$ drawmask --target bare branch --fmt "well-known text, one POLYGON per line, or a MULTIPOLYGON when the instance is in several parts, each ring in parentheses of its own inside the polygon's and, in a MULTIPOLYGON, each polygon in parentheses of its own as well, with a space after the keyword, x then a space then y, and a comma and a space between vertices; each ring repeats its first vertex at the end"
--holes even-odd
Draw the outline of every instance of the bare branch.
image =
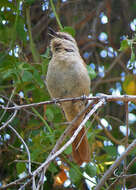
POLYGON ((106 171, 104 175, 99 182, 95 189, 96 190, 101 190, 102 187, 108 178, 118 166, 122 160, 124 160, 127 155, 136 147, 136 138, 128 147, 124 152, 125 153, 122 153, 120 157, 117 158, 112 166, 106 171))
POLYGON ((31 158, 29 149, 27 145, 23 139, 15 129, 10 125, 7 126, 16 134, 16 135, 21 141, 23 144, 26 150, 28 158, 28 171, 30 175, 32 174, 31 169, 31 158))
MULTIPOLYGON (((125 103, 126 118, 126 135, 125 144, 125 148, 129 147, 128 146, 128 132, 129 128, 128 123, 128 102, 125 103)), ((126 175, 127 163, 127 155, 124 160, 123 171, 123 175, 126 175)), ((125 190, 126 183, 126 179, 124 176, 123 181, 123 187, 125 190)))
POLYGON ((105 72, 105 76, 101 79, 101 78, 97 81, 95 85, 92 89, 94 91, 101 82, 101 80, 103 80, 112 70, 115 66, 121 59, 125 53, 124 51, 122 52, 117 56, 109 67, 105 72))
MULTIPOLYGON (((75 131, 73 135, 70 139, 71 140, 67 141, 65 145, 60 148, 57 152, 53 153, 51 152, 47 159, 46 160, 46 161, 41 164, 32 174, 34 176, 35 176, 44 169, 44 173, 46 171, 47 167, 48 167, 50 162, 53 160, 60 154, 73 142, 80 131, 91 116, 95 113, 98 108, 102 106, 105 102, 105 99, 101 99, 103 100, 100 100, 86 116, 84 120, 83 120, 79 126, 75 131)), ((28 179, 28 183, 27 181, 19 190, 23 190, 21 189, 23 188, 29 183, 31 183, 32 179, 32 177, 29 181, 28 179)), ((75 121, 75 119, 74 119, 71 124, 73 124, 75 121)), ((40 183, 39 186, 43 184, 41 183, 40 183)), ((64 131, 64 135, 65 137, 65 133, 64 131)), ((40 182, 42 182, 41 180, 40 182)), ((43 175, 42 176, 43 178, 43 175)))
MULTIPOLYGON (((34 175, 33 177, 27 180, 28 181, 24 183, 18 190, 24 190, 24 186, 25 187, 29 184, 30 184, 33 179, 34 175)), ((35 189, 34 188, 34 190, 35 190, 35 189)))
POLYGON ((126 169, 128 171, 131 167, 136 161, 136 156, 128 165, 126 169))
POLYGON ((123 144, 122 140, 118 140, 114 138, 110 132, 109 132, 107 128, 105 128, 105 127, 100 120, 99 116, 97 115, 95 115, 95 118, 97 122, 101 125, 106 135, 110 140, 116 144, 123 144))
MULTIPOLYGON (((13 163, 14 162, 26 163, 30 163, 29 162, 28 160, 15 160, 11 162, 10 161, 9 165, 13 163)), ((40 162, 32 161, 31 160, 31 164, 33 164, 40 165, 41 163, 40 162)))
POLYGON ((31 175, 27 176, 26 176, 20 179, 18 179, 2 187, 0 187, 0 190, 8 189, 9 187, 14 186, 20 185, 21 182, 31 177, 29 176, 31 175))
MULTIPOLYGON (((55 146, 51 152, 47 159, 51 157, 59 148, 59 147, 62 143, 69 133, 71 129, 73 124, 75 123, 73 122, 76 122, 79 117, 86 112, 91 105, 92 104, 94 103, 89 102, 86 106, 84 110, 81 111, 69 125, 61 136, 57 142, 55 146)), ((24 180, 22 179, 19 179, 15 181, 10 183, 10 184, 7 185, 3 187, 0 187, 0 190, 2 189, 6 189, 8 187, 13 186, 18 184, 22 181, 24 180)), ((27 182, 22 186, 19 188, 21 189, 28 185, 28 184, 32 182, 33 178, 32 176, 31 179, 27 180, 27 182)), ((29 177, 33 175, 27 175, 24 179, 26 179, 31 178, 29 177)), ((47 169, 49 164, 47 166, 46 164, 45 172, 46 170, 47 169)))
POLYGON ((8 120, 4 123, 3 124, 0 128, 0 130, 4 129, 8 124, 12 122, 12 121, 15 117, 16 116, 18 111, 16 110, 15 109, 14 113, 9 120, 8 120))
MULTIPOLYGON (((124 175, 124 172, 123 172, 118 176, 117 176, 116 180, 106 189, 109 190, 115 186, 118 182, 120 179, 120 178, 125 177, 125 178, 129 178, 130 176, 133 177, 130 175, 124 175), (126 177, 126 176, 127 176, 128 177, 126 177)), ((136 156, 128 165, 125 171, 126 171, 126 174, 127 172, 135 162, 136 160, 136 156)), ((134 174, 133 174, 132 175, 136 175, 134 174)))
MULTIPOLYGON (((48 157, 47 160, 57 151, 62 143, 69 134, 71 130, 72 130, 74 125, 73 124, 78 120, 80 116, 84 114, 92 105, 93 104, 95 103, 91 101, 88 102, 88 103, 82 111, 78 113, 76 117, 71 122, 67 127, 56 143, 56 144, 51 152, 48 157)), ((39 189, 39 185, 41 185, 43 183, 44 175, 47 169, 49 164, 48 165, 47 164, 45 168, 44 166, 43 174, 42 172, 38 185, 37 189, 38 187, 39 189)))
POLYGON ((128 119, 129 121, 128 116, 128 112, 129 114, 128 107, 128 103, 127 101, 125 106, 126 112, 126 129, 127 127, 126 132, 126 149, 128 145, 128 137, 129 133, 128 135, 129 131, 129 128, 128 119))
MULTIPOLYGON (((6 99, 8 99, 8 101, 6 107, 8 107, 11 102, 12 99, 15 93, 16 90, 16 87, 12 90, 12 92, 9 98, 9 99, 7 98, 6 99)), ((0 122, 3 118, 6 112, 6 110, 5 109, 0 118, 0 122)), ((4 97, 5 98, 5 97, 4 97)))
MULTIPOLYGON (((107 101, 122 101, 128 103, 128 101, 136 101, 136 96, 132 96, 126 95, 118 96, 101 94, 101 95, 93 97, 88 97, 84 96, 73 98, 58 99, 36 103, 26 105, 22 105, 20 106, 16 105, 12 107, 8 107, 0 106, 4 109, 9 110, 15 109, 15 111, 13 115, 16 115, 17 111, 17 110, 34 106, 39 106, 39 105, 59 103, 69 101, 78 101, 89 100, 93 100, 98 102, 91 110, 86 116, 84 120, 81 123, 73 135, 70 139, 64 146, 59 149, 59 148, 61 144, 69 133, 75 121, 83 114, 88 110, 90 105, 95 103, 88 103, 84 110, 83 110, 77 115, 64 132, 59 139, 51 152, 45 162, 44 162, 30 175, 28 175, 26 179, 30 177, 32 177, 30 179, 26 181, 23 186, 20 187, 20 190, 22 189, 30 183, 33 183, 35 189, 36 188, 35 183, 35 179, 34 177, 38 175, 40 171, 41 173, 42 171, 41 176, 38 183, 38 187, 39 187, 44 183, 43 179, 45 172, 47 169, 51 161, 60 154, 73 142, 85 123, 89 119, 91 115, 95 113, 97 109, 101 106, 107 101)), ((136 141, 135 141, 130 145, 129 145, 125 152, 119 157, 111 167, 105 174, 98 185, 96 186, 96 190, 99 190, 114 170, 120 163, 136 145, 136 141)), ((10 123, 12 118, 6 122, 6 125, 4 124, 1 129, 2 129, 7 125, 9 125, 9 121, 10 123)), ((30 155, 31 154, 27 152, 29 158, 28 159, 30 165, 31 162, 30 155)), ((29 173, 31 173, 31 166, 29 165, 29 173)), ((12 185, 16 185, 13 181, 12 185)))
POLYGON ((34 177, 38 172, 40 172, 42 168, 43 168, 49 163, 56 157, 60 154, 71 144, 72 144, 72 143, 75 139, 78 134, 81 130, 85 124, 91 116, 92 115, 96 112, 96 110, 104 104, 105 100, 106 99, 103 99, 97 103, 93 108, 86 116, 84 120, 83 120, 79 126, 75 131, 73 135, 67 143, 54 154, 48 159, 38 168, 33 172, 34 177))
POLYGON ((2 105, 0 105, 1 108, 3 109, 10 110, 14 109, 19 110, 23 108, 35 107, 38 106, 46 104, 55 104, 63 102, 76 101, 74 102, 78 101, 91 100, 95 100, 97 101, 103 99, 103 98, 107 100, 106 101, 110 102, 111 101, 120 101, 127 102, 129 101, 136 102, 136 96, 132 95, 118 95, 120 96, 115 95, 111 95, 101 94, 103 95, 88 97, 84 96, 72 98, 56 99, 48 101, 46 101, 35 103, 23 105, 18 105, 11 107, 6 107, 2 105))

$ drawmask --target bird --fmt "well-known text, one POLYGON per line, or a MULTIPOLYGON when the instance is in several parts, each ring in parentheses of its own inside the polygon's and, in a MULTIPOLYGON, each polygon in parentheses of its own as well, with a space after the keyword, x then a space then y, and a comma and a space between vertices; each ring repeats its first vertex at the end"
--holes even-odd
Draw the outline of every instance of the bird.
MULTIPOLYGON (((46 79, 46 83, 48 91, 52 99, 61 98, 73 98, 85 95, 88 96, 90 92, 90 85, 91 83, 86 66, 80 54, 77 44, 76 40, 69 33, 65 32, 55 32, 52 28, 50 33, 52 37, 50 44, 51 51, 52 53, 52 57, 49 63, 47 71, 46 79)), ((90 162, 90 146, 86 134, 85 128, 84 126, 75 139, 72 144, 72 157, 76 164, 81 165, 85 162, 87 163, 90 162)), ((67 102, 61 102, 61 106, 64 112, 66 118, 69 123, 76 117, 79 112, 85 108, 85 101, 69 101, 67 102)), ((74 124, 70 133, 71 137, 74 133, 74 132, 78 127, 82 121, 85 116, 86 115, 82 115, 74 124)))

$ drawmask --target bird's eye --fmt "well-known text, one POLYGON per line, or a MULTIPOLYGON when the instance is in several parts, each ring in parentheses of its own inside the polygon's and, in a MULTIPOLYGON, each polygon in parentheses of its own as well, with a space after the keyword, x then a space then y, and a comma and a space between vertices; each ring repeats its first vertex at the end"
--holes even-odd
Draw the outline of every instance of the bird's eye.
POLYGON ((66 49, 65 47, 65 51, 70 52, 74 52, 74 50, 72 49, 66 49))
POLYGON ((58 51, 62 48, 59 47, 55 47, 55 51, 58 51))
POLYGON ((55 43, 54 46, 55 51, 59 51, 61 48, 61 43, 55 43))
POLYGON ((66 40, 70 40, 68 37, 64 36, 63 38, 66 40))

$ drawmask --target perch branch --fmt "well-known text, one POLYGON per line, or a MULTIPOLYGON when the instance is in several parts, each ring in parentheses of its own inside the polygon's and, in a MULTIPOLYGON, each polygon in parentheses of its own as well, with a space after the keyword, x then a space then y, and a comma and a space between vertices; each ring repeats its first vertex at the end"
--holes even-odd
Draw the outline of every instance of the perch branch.
MULTIPOLYGON (((20 105, 15 105, 11 107, 6 107, 2 105, 0 105, 1 108, 7 110, 15 110, 13 115, 0 129, 2 129, 6 126, 11 122, 11 118, 13 120, 18 110, 25 108, 47 104, 54 104, 69 101, 79 101, 90 100, 97 101, 98 103, 97 102, 88 114, 87 114, 85 118, 81 123, 78 128, 75 132, 71 138, 63 147, 58 150, 58 149, 60 145, 63 141, 67 135, 70 131, 70 129, 75 121, 80 116, 76 115, 78 116, 72 121, 68 127, 64 132, 62 136, 60 137, 51 153, 49 155, 45 162, 43 162, 33 173, 32 171, 32 175, 27 175, 24 179, 28 179, 24 185, 20 187, 20 190, 24 187, 31 183, 35 176, 36 176, 40 173, 38 172, 45 172, 48 167, 50 162, 56 157, 64 151, 74 140, 82 128, 83 126, 92 114, 94 114, 99 107, 103 105, 106 101, 121 101, 125 102, 132 101, 136 101, 136 96, 127 95, 117 96, 113 95, 109 95, 101 94, 102 95, 92 97, 88 97, 84 96, 73 98, 57 99, 49 101, 47 101, 36 103, 24 105, 18 106, 20 105)), ((136 140, 130 145, 129 145, 125 152, 120 156, 105 174, 101 180, 100 181, 95 190, 99 190, 114 170, 126 156, 136 145, 136 140)), ((7 185, 13 186, 11 185, 19 184, 20 181, 22 181, 22 179, 17 180, 7 185)), ((5 187, 0 187, 0 189, 5 189, 6 185, 5 187)), ((84 109, 83 112, 79 113, 80 114, 81 114, 85 113, 84 109)), ((95 102, 91 103, 94 104, 94 103, 95 102)), ((88 109, 86 108, 85 108, 86 110, 88 109)))
MULTIPOLYGON (((78 120, 78 118, 86 112, 87 112, 87 111, 92 105, 93 104, 95 103, 91 101, 88 102, 88 103, 82 111, 78 113, 76 117, 74 118, 72 122, 70 122, 70 123, 65 130, 56 143, 56 144, 51 152, 48 157, 47 160, 57 151, 62 143, 68 135, 72 129, 73 124, 78 120)), ((42 174, 41 173, 41 177, 39 181, 39 184, 42 184, 43 182, 44 175, 48 167, 48 166, 47 164, 45 168, 44 166, 44 170, 42 174)))
POLYGON ((136 96, 132 95, 111 95, 101 94, 101 95, 89 97, 83 96, 72 98, 57 99, 49 100, 51 101, 46 101, 35 103, 23 105, 18 105, 10 107, 6 107, 2 105, 0 105, 0 106, 2 109, 11 110, 13 109, 18 110, 25 108, 34 107, 46 104, 46 105, 49 104, 55 104, 63 102, 76 101, 74 102, 79 101, 90 100, 94 100, 98 101, 104 98, 105 99, 107 99, 105 100, 109 102, 112 101, 120 101, 127 102, 129 101, 136 102, 136 96))
POLYGON ((38 168, 33 172, 33 174, 34 176, 41 171, 42 167, 43 168, 55 158, 59 155, 71 144, 72 144, 72 143, 75 139, 78 134, 81 130, 90 117, 95 113, 98 108, 102 106, 105 102, 105 99, 103 99, 97 103, 86 116, 84 120, 80 123, 79 127, 77 128, 72 136, 68 142, 67 140, 67 143, 55 153, 48 159, 38 168))
MULTIPOLYGON (((100 107, 105 103, 105 99, 104 98, 100 100, 91 110, 86 116, 84 120, 81 123, 74 133, 72 137, 71 137, 69 141, 67 141, 65 145, 61 147, 58 151, 52 154, 50 154, 50 155, 46 160, 46 161, 41 164, 32 174, 32 176, 35 176, 44 169, 45 172, 50 162, 53 160, 60 154, 73 142, 80 131, 91 116, 92 115, 96 112, 96 110, 100 107)), ((24 188, 28 183, 31 183, 32 179, 32 177, 29 181, 28 179, 28 182, 27 182, 18 190, 22 190, 22 187, 24 188)), ((75 121, 75 118, 72 122, 72 125, 75 121)))

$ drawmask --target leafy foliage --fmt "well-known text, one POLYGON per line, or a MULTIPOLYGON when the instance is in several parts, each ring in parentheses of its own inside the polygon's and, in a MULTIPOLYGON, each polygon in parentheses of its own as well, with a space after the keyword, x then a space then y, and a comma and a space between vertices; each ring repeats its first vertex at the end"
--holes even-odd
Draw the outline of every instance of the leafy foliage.
MULTIPOLYGON (((55 1, 17 0, 5 0, 0 2, 0 105, 13 106, 13 102, 19 105, 49 100, 50 98, 46 88, 45 79, 50 56, 48 28, 48 24, 56 30, 66 31, 76 38, 81 54, 87 64, 88 73, 92 80, 91 91, 94 95, 98 93, 119 94, 125 94, 136 95, 136 50, 135 46, 136 42, 136 5, 135 0, 122 2, 121 0, 117 1, 73 1, 55 1)), ((62 155, 51 163, 47 171, 44 189, 68 189, 63 184, 69 179, 71 183, 67 186, 73 189, 83 189, 85 184, 93 188, 97 182, 119 155, 119 147, 124 148, 124 144, 126 136, 126 130, 122 131, 122 126, 126 126, 124 105, 120 102, 107 104, 99 111, 99 121, 95 118, 87 122, 88 132, 88 137, 91 149, 91 162, 80 169, 71 159, 71 146, 66 149, 62 155), (90 182, 95 179, 94 183, 85 182, 85 172, 89 177, 90 182), (106 136, 105 127, 112 136, 106 136), (61 179, 59 184, 55 179, 61 179), (58 164, 61 159, 61 166, 58 164)), ((42 106, 19 110, 17 115, 14 119, 11 124, 18 132, 25 141, 29 148, 32 162, 32 170, 35 170, 47 157, 55 145, 57 140, 66 128, 64 124, 65 120, 64 114, 57 105, 42 106)), ((21 175, 26 175, 28 172, 27 154, 21 141, 7 128, 0 131, 0 186, 8 183, 14 180, 21 175)), ((134 103, 129 103, 129 128, 130 132, 128 136, 130 144, 135 137, 136 107, 134 103)), ((0 117, 1 127, 12 115, 14 111, 5 111, 0 108, 0 117)), ((136 184, 132 177, 126 183, 126 188, 134 188, 136 184)), ((127 166, 135 156, 135 149, 128 157, 126 161, 127 166)), ((135 163, 129 170, 129 173, 135 173, 135 163)), ((124 163, 121 164, 118 169, 118 173, 121 174, 124 163)), ((110 185, 113 179, 111 178, 103 189, 110 185)), ((117 185, 115 189, 121 189, 123 185, 121 180, 121 185, 117 185)))

